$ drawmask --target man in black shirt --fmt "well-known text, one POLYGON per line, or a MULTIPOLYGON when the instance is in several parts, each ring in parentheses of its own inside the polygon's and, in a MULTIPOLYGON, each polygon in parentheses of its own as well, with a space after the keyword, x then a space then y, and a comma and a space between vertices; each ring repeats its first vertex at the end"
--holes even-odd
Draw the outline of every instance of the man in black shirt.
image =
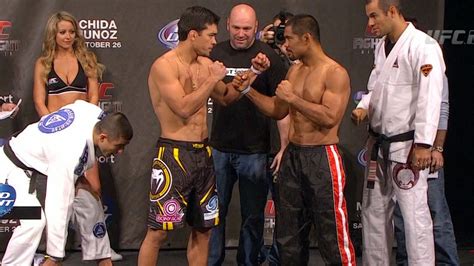
MULTIPOLYGON (((239 185, 242 221, 237 256, 238 265, 256 265, 258 254, 263 243, 264 208, 266 203, 268 188, 268 182, 266 177, 267 161, 267 155, 270 149, 270 126, 271 120, 257 110, 246 96, 226 107, 214 101, 211 141, 218 191, 220 202, 220 225, 212 230, 210 245, 209 265, 221 265, 225 255, 225 222, 234 184, 238 179, 239 185)), ((285 77, 287 69, 276 53, 267 44, 254 40, 257 29, 257 21, 255 11, 251 6, 244 4, 238 4, 231 10, 227 23, 227 28, 230 34, 230 39, 220 43, 214 48, 211 54, 211 59, 221 61, 227 68, 227 74, 224 80, 228 84, 238 72, 249 70, 249 62, 260 52, 266 55, 271 63, 269 69, 257 77, 251 86, 261 93, 273 97, 277 85, 285 77)), ((249 92, 244 90, 242 94, 249 92)))

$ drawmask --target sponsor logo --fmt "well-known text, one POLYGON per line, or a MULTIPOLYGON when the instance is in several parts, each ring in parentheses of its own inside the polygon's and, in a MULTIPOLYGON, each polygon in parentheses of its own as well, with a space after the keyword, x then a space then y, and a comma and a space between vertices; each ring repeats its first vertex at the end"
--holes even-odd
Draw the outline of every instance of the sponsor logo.
POLYGON ((360 165, 364 167, 368 166, 367 165, 368 157, 367 148, 363 148, 359 153, 357 157, 357 159, 360 165))
POLYGON ((170 171, 168 167, 164 162, 159 159, 155 159, 153 163, 152 169, 151 180, 151 189, 149 197, 151 201, 157 201, 161 199, 166 196, 169 192, 171 188, 172 184, 172 176, 170 171))
POLYGON ((219 214, 218 203, 218 197, 217 195, 213 195, 207 204, 206 207, 207 213, 204 213, 204 220, 211 220, 217 218, 219 214))
POLYGON ((181 222, 184 215, 184 214, 179 203, 176 199, 171 199, 166 201, 163 205, 163 214, 158 214, 156 218, 157 221, 162 223, 165 222, 181 222))
POLYGON ((419 179, 419 172, 412 169, 409 164, 403 164, 397 163, 394 168, 393 171, 393 177, 394 181, 400 189, 407 190, 411 189, 415 186, 419 179))
POLYGON ((359 105, 359 101, 360 102, 362 98, 366 93, 365 91, 356 91, 353 95, 353 100, 357 106, 358 103, 359 105))
POLYGON ((218 210, 218 196, 216 195, 214 195, 209 201, 206 206, 206 210, 211 212, 214 211, 218 210))
POLYGON ((12 29, 12 22, 10 21, 6 21, 0 20, 0 54, 2 54, 6 56, 10 56, 11 55, 15 52, 19 50, 20 46, 20 40, 14 40, 10 38, 10 34, 12 29))
POLYGON ((19 220, 15 219, 2 219, 4 220, 0 220, 0 233, 13 233, 14 229, 18 226, 20 225, 19 222, 19 220))
POLYGON ((73 122, 75 117, 73 110, 67 108, 65 109, 61 109, 56 112, 50 114, 45 117, 38 123, 38 127, 41 132, 48 134, 58 132, 63 130, 70 126, 73 122))
POLYGON ((1 99, 5 102, 9 103, 13 103, 13 96, 11 95, 7 95, 9 96, 0 96, 0 100, 1 99))
POLYGON ((377 36, 373 33, 372 33, 371 29, 367 24, 364 37, 357 37, 353 38, 353 50, 359 51, 361 55, 362 54, 368 54, 372 53, 376 46, 381 40, 382 39, 375 37, 377 36))
POLYGON ((55 84, 59 82, 57 78, 50 78, 47 83, 49 84, 47 85, 55 84))
POLYGON ((426 43, 431 44, 437 42, 442 45, 447 42, 449 42, 453 45, 474 45, 474 30, 428 30, 427 35, 431 36, 431 38, 427 38, 426 43))
POLYGON ((105 223, 101 222, 99 222, 95 224, 93 228, 93 233, 96 238, 103 238, 106 234, 106 227, 105 223))
POLYGON ((110 163, 114 164, 115 162, 115 156, 113 155, 108 156, 108 157, 102 155, 98 157, 97 156, 97 161, 102 164, 106 164, 110 163))
POLYGON ((13 208, 16 198, 16 193, 15 189, 11 186, 7 184, 0 184, 0 217, 2 217, 7 214, 10 213, 13 208))
POLYGON ((100 84, 99 91, 99 107, 103 110, 108 113, 117 112, 121 112, 123 103, 119 101, 114 100, 113 93, 116 89, 113 83, 108 82, 104 82, 100 84))
POLYGON ((163 27, 158 33, 157 37, 159 42, 169 49, 173 49, 174 48, 178 45, 179 41, 178 32, 178 25, 179 19, 175 19, 177 20, 172 21, 163 27))
POLYGON ((248 71, 250 69, 248 68, 228 68, 226 69, 227 71, 226 76, 234 77, 238 75, 237 74, 248 71))
POLYGON ((83 19, 79 21, 79 26, 83 33, 83 35, 86 40, 85 44, 89 48, 97 48, 101 49, 105 48, 110 49, 114 49, 121 48, 122 44, 118 36, 118 28, 116 23, 114 19, 109 20, 103 19, 83 19))

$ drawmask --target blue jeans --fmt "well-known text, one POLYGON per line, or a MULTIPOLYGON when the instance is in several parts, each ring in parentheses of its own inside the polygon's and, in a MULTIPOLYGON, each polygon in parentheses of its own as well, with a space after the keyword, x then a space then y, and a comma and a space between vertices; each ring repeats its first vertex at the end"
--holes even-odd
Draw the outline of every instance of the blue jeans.
MULTIPOLYGON (((432 178, 428 179, 428 204, 433 222, 433 226, 435 246, 435 259, 436 265, 459 265, 459 261, 453 226, 448 205, 445 197, 444 180, 444 172, 441 168, 438 173, 438 178, 432 178)), ((403 218, 399 207, 397 203, 394 212, 395 237, 397 242, 397 248, 396 261, 397 265, 408 265, 408 259, 406 249, 403 218)))
MULTIPOLYGON (((268 247, 263 245, 262 245, 258 261, 260 265, 264 263, 268 259, 268 266, 277 266, 281 265, 279 260, 279 256, 278 252, 277 245, 275 238, 276 235, 274 231, 273 236, 273 240, 272 245, 268 247)), ((268 161, 267 174, 267 178, 269 186, 269 192, 270 190, 272 200, 275 202, 275 196, 276 198, 275 189, 274 178, 278 178, 273 175, 273 171, 270 167, 274 160, 274 156, 269 156, 268 161)))
POLYGON ((263 243, 264 212, 267 196, 268 188, 268 184, 266 176, 267 162, 267 154, 246 154, 226 153, 213 149, 213 156, 219 201, 219 217, 220 222, 219 226, 213 228, 211 234, 208 265, 222 265, 225 255, 225 232, 226 218, 234 184, 238 179, 239 185, 240 197, 241 223, 237 261, 238 265, 258 265, 258 254, 263 243))

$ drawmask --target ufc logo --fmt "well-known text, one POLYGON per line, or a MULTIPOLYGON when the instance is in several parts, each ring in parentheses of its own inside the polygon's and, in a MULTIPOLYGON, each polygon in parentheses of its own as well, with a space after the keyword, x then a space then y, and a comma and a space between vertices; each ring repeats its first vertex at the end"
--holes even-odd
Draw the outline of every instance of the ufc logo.
POLYGON ((9 38, 9 33, 6 33, 6 28, 10 28, 12 25, 13 24, 9 21, 0 21, 0 39, 4 40, 9 38))
POLYGON ((99 98, 100 100, 104 100, 111 99, 112 97, 112 95, 107 93, 107 91, 114 88, 114 87, 113 83, 105 83, 105 82, 100 84, 99 93, 99 98))

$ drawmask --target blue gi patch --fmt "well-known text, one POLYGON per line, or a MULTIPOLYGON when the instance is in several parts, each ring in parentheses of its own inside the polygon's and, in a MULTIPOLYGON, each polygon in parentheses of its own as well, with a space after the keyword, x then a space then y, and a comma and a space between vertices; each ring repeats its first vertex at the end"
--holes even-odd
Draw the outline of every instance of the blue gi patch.
POLYGON ((75 115, 73 110, 67 108, 65 109, 61 109, 44 117, 38 124, 38 127, 41 132, 49 134, 61 131, 65 129, 71 125, 75 119, 75 115))
POLYGON ((16 198, 16 193, 15 189, 11 186, 7 184, 0 184, 0 217, 2 217, 10 212, 13 208, 16 198))
POLYGON ((88 157, 88 148, 87 143, 86 145, 80 158, 79 157, 79 162, 77 166, 75 167, 74 172, 75 175, 80 176, 85 172, 85 167, 87 163, 88 157))
POLYGON ((96 223, 93 228, 93 233, 96 238, 103 238, 105 236, 106 232, 106 227, 104 223, 102 222, 98 222, 100 223, 96 223))

